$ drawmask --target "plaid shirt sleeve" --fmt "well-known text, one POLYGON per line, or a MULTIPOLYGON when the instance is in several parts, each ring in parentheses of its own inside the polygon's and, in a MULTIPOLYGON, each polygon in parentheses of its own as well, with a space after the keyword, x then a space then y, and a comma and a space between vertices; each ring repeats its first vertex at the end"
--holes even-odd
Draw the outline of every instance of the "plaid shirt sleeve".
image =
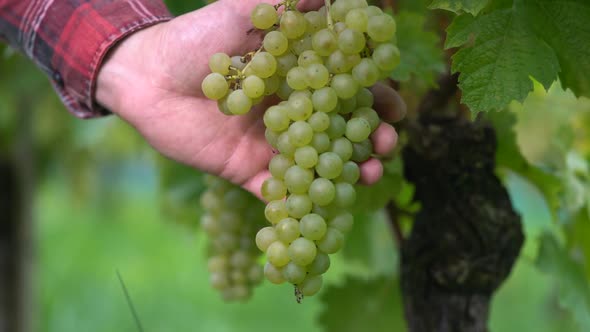
POLYGON ((94 99, 94 91, 98 70, 105 55, 114 44, 132 32, 173 18, 161 0, 0 0, 0 38, 29 57, 47 74, 66 107, 75 115, 81 118, 96 117, 110 113, 97 105, 94 99))

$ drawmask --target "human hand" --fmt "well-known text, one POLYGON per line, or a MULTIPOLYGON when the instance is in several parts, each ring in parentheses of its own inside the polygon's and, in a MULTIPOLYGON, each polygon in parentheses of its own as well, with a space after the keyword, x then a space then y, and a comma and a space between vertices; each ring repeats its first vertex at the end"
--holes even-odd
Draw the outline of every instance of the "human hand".
MULTIPOLYGON (((227 116, 218 111, 216 102, 207 99, 200 90, 201 82, 209 72, 208 59, 213 53, 222 52, 232 55, 244 54, 257 48, 261 41, 261 34, 247 32, 252 29, 249 18, 251 10, 260 0, 221 0, 204 8, 137 32, 126 38, 113 50, 105 61, 98 75, 96 97, 99 103, 133 125, 155 149, 172 159, 222 177, 242 186, 260 197, 260 188, 263 181, 270 175, 266 168, 273 155, 272 149, 265 139, 262 118, 263 111, 272 101, 268 100, 257 106, 245 116, 227 116)), ((394 90, 384 85, 376 85, 372 90, 375 95, 375 107, 384 121, 393 122, 399 120, 405 115, 405 104, 394 90)), ((383 122, 372 135, 375 153, 384 155, 390 153, 397 141, 397 134, 391 125, 383 122)), ((382 176, 383 168, 379 160, 372 158, 361 165, 361 182, 368 184, 376 182, 382 176)), ((319 8, 323 2, 319 0, 302 0, 299 7, 303 10, 319 8)))

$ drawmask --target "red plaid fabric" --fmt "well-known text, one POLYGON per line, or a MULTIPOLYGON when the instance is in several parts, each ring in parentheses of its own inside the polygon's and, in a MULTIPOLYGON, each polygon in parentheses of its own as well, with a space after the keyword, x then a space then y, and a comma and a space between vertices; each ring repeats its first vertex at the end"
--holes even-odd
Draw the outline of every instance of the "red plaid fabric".
POLYGON ((161 0, 0 0, 0 38, 29 57, 48 75, 67 108, 76 116, 86 118, 108 114, 108 111, 98 106, 94 100, 94 92, 97 73, 103 59, 110 48, 118 41, 130 33, 157 23, 171 19, 171 15, 161 0))

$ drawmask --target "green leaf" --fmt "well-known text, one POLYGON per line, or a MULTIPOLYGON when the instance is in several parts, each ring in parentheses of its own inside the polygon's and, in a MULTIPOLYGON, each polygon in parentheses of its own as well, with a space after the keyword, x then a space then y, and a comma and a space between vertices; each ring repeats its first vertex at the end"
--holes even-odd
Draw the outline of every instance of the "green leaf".
POLYGON ((517 0, 508 8, 502 8, 475 18, 468 14, 459 15, 447 30, 446 48, 464 46, 453 57, 452 71, 461 73, 459 79, 461 89, 463 93, 462 102, 468 106, 475 112, 504 109, 511 100, 522 101, 533 88, 532 77, 543 85, 546 89, 559 77, 566 88, 570 88, 577 95, 590 95, 590 51, 590 2, 583 0, 517 0))
POLYGON ((483 9, 484 9, 489 2, 489 0, 433 0, 428 8, 433 9, 442 9, 454 12, 457 14, 460 14, 466 12, 471 14, 475 16, 483 9))
POLYGON ((393 71, 392 78, 399 81, 408 81, 412 79, 416 79, 423 80, 426 86, 436 86, 436 77, 446 69, 443 52, 440 46, 441 41, 438 35, 431 31, 425 30, 425 17, 421 14, 404 11, 395 16, 397 24, 397 44, 400 50, 401 58, 400 65, 393 71))
POLYGON ((559 304, 566 309, 571 311, 582 331, 590 331, 590 288, 587 280, 581 267, 573 261, 566 251, 559 245, 554 237, 550 235, 545 235, 542 239, 541 245, 537 262, 539 269, 555 278, 559 286, 559 304))
POLYGON ((326 332, 348 332, 369 331, 373 332, 388 331, 406 331, 400 292, 397 280, 387 279, 378 279, 368 281, 349 279, 341 286, 330 286, 323 293, 321 299, 324 307, 319 318, 320 324, 326 332))

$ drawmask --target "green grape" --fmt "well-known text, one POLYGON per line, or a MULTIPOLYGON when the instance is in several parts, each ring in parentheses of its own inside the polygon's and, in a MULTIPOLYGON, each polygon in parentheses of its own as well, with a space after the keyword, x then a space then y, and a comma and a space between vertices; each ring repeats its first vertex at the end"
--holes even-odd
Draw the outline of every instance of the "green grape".
POLYGON ((261 190, 262 195, 264 199, 268 201, 277 200, 281 199, 285 197, 287 192, 287 189, 284 183, 279 179, 274 178, 270 177, 263 182, 261 190))
POLYGON ((319 89, 325 86, 329 82, 330 75, 326 67, 322 64, 311 64, 306 68, 307 79, 309 86, 314 89, 319 89))
POLYGON ((334 201, 335 205, 343 208, 352 206, 356 200, 356 192, 354 188, 350 183, 344 182, 339 182, 335 184, 335 196, 334 201))
POLYGON ((275 224, 279 222, 283 219, 288 217, 288 210, 287 212, 285 201, 277 199, 269 202, 266 206, 264 212, 266 218, 271 224, 275 224))
POLYGON ((337 153, 331 152, 324 152, 319 156, 318 163, 315 169, 318 174, 322 177, 328 179, 333 179, 337 177, 341 174, 342 170, 343 163, 337 153))
POLYGON ((335 52, 331 53, 328 57, 326 61, 326 66, 330 73, 336 74, 340 74, 349 72, 361 59, 359 54, 354 54, 348 55, 344 54, 341 50, 336 50, 335 52))
POLYGON ((340 33, 338 37, 338 46, 341 51, 345 54, 349 55, 350 54, 356 54, 361 52, 365 48, 366 42, 363 33, 356 30, 350 29, 346 29, 340 33))
POLYGON ((331 82, 331 86, 334 90, 339 98, 347 99, 353 97, 358 92, 359 86, 357 82, 353 76, 349 74, 338 74, 333 77, 331 82))
POLYGON ((234 253, 233 253, 230 258, 230 262, 231 266, 236 268, 239 269, 245 269, 251 265, 251 259, 250 255, 246 252, 242 251, 238 251, 234 253))
POLYGON ((228 75, 229 73, 229 68, 231 65, 231 59, 227 54, 223 53, 215 53, 210 57, 209 62, 209 67, 213 74, 214 73, 218 73, 222 75, 228 75))
POLYGON ((263 40, 263 46, 265 50, 269 53, 274 56, 278 56, 284 53, 288 48, 289 44, 288 40, 282 32, 278 31, 269 31, 266 35, 263 40))
POLYGON ((277 75, 273 75, 269 77, 264 79, 265 88, 264 95, 267 96, 274 94, 278 89, 280 84, 280 80, 278 76, 277 75))
POLYGON ((256 28, 264 30, 271 28, 277 22, 278 18, 278 14, 276 10, 271 4, 261 3, 256 6, 252 12, 250 17, 253 24, 256 28))
POLYGON ((296 219, 292 218, 286 218, 282 220, 275 226, 277 235, 279 240, 286 244, 290 244, 292 242, 300 236, 299 223, 296 219))
POLYGON ((206 210, 212 213, 218 214, 217 213, 221 212, 222 208, 223 208, 222 201, 218 195, 211 191, 206 191, 201 195, 200 199, 200 203, 203 207, 206 210))
POLYGON ((351 9, 351 4, 349 1, 345 1, 339 0, 340 1, 335 1, 332 5, 330 9, 330 13, 333 20, 339 22, 344 20, 346 16, 347 12, 349 12, 352 8, 351 9))
POLYGON ((372 16, 369 21, 367 27, 367 32, 370 38, 378 42, 385 42, 389 40, 394 37, 396 30, 396 24, 394 18, 386 14, 372 16))
POLYGON ((379 69, 373 60, 368 58, 363 58, 361 62, 354 67, 352 71, 352 74, 354 78, 360 85, 364 87, 368 87, 374 85, 377 81, 379 79, 380 73, 379 69))
POLYGON ((307 120, 314 132, 322 132, 328 129, 328 128, 330 124, 330 117, 326 113, 320 112, 314 112, 307 120))
POLYGON ((302 282, 305 279, 307 272, 305 268, 292 262, 290 262, 282 270, 284 278, 289 282, 293 284, 297 284, 302 282))
MULTIPOLYGON (((311 146, 305 146, 296 149, 294 157, 296 164, 304 168, 313 168, 317 164, 318 158, 318 152, 311 146)), ((351 149, 352 152, 352 146, 351 149)))
POLYGON ((301 218, 310 212, 312 208, 312 203, 308 196, 304 194, 291 194, 286 201, 286 205, 289 215, 294 218, 301 218))
POLYGON ((353 161, 348 161, 343 164, 343 167, 341 175, 337 178, 336 177, 336 181, 341 182, 346 182, 352 184, 356 184, 358 181, 360 177, 360 170, 358 165, 353 161))
POLYGON ((373 151, 373 147, 372 142, 368 139, 365 140, 358 143, 353 143, 353 154, 351 158, 352 161, 359 163, 363 162, 369 159, 373 151))
POLYGON ((261 229, 257 232, 255 240, 257 246, 262 252, 266 252, 268 247, 273 243, 277 241, 278 241, 278 237, 274 228, 270 226, 261 229))
POLYGON ((320 251, 318 251, 314 260, 308 267, 308 273, 311 277, 312 276, 320 275, 324 273, 329 269, 330 265, 330 259, 328 255, 320 251))
POLYGON ((346 138, 344 137, 334 139, 331 143, 331 146, 330 150, 335 153, 340 157, 342 161, 346 162, 347 161, 352 157, 353 149, 352 143, 346 138))
POLYGON ((339 104, 340 108, 338 112, 338 113, 342 114, 346 114, 351 113, 357 109, 357 104, 356 97, 351 97, 353 98, 345 99, 339 99, 339 104))
POLYGON ((327 254, 332 254, 338 252, 342 247, 344 243, 344 237, 342 233, 338 230, 330 227, 328 227, 324 236, 322 239, 316 242, 318 249, 327 254))
POLYGON ((280 132, 277 132, 272 130, 268 128, 266 128, 265 133, 265 137, 267 141, 272 147, 276 149, 277 147, 277 143, 280 132))
POLYGON ((299 223, 300 231, 301 235, 307 239, 312 240, 318 240, 322 238, 325 234, 327 227, 325 220, 319 215, 311 213, 307 215, 302 218, 299 223))
POLYGON ((383 14, 383 12, 379 7, 375 6, 367 6, 369 7, 365 8, 365 12, 366 12, 368 17, 370 18, 373 16, 379 15, 383 14))
POLYGON ((333 183, 329 180, 324 178, 316 178, 310 185, 308 194, 310 198, 313 203, 319 206, 325 206, 329 204, 334 200, 335 196, 335 187, 333 183))
POLYGON ((288 258, 293 262, 298 265, 303 266, 310 264, 314 260, 317 253, 316 245, 313 241, 306 238, 300 237, 295 240, 289 245, 288 250, 288 258))
POLYGON ((322 286, 323 282, 322 276, 320 275, 316 275, 318 276, 308 276, 302 283, 298 285, 299 290, 303 296, 312 296, 318 293, 322 286))
POLYGON ((215 272, 210 274, 210 276, 209 280, 211 285, 214 289, 221 290, 228 288, 230 284, 226 274, 222 272, 215 272))
POLYGON ((310 90, 306 89, 303 90, 293 91, 290 97, 295 98, 304 98, 311 99, 312 93, 310 90))
POLYGON ((269 164, 269 170, 271 174, 275 178, 283 180, 288 167, 289 168, 294 165, 293 159, 281 154, 279 154, 274 156, 271 160, 269 164))
POLYGON ((293 11, 286 11, 281 15, 280 22, 280 28, 282 32, 287 38, 291 39, 295 39, 301 37, 305 32, 307 28, 307 21, 301 12, 293 11))
POLYGON ((302 38, 294 40, 290 40, 289 44, 291 52, 298 56, 305 51, 311 49, 312 41, 312 36, 310 33, 306 33, 302 38))
POLYGON ((229 262, 227 257, 222 255, 220 256, 214 256, 210 258, 209 259, 207 263, 207 268, 210 273, 217 272, 222 272, 226 270, 229 266, 229 262))
POLYGON ((277 140, 277 148, 280 152, 282 154, 288 157, 293 157, 295 152, 296 148, 292 143, 290 138, 288 134, 288 132, 282 132, 284 133, 280 134, 277 140))
POLYGON ((227 106, 227 96, 221 99, 217 100, 218 109, 224 114, 227 115, 233 115, 229 110, 227 106))
POLYGON ((265 112, 263 116, 263 121, 266 127, 267 128, 272 130, 276 132, 280 132, 286 130, 289 126, 290 121, 289 120, 287 108, 283 107, 279 105, 275 105, 268 108, 265 112))
POLYGON ((289 168, 285 173, 284 180, 287 187, 290 193, 298 194, 302 194, 306 193, 313 180, 314 176, 313 172, 310 170, 302 167, 298 165, 294 165, 289 168))
POLYGON ((306 50, 300 54, 298 58, 297 63, 300 67, 304 67, 304 68, 312 64, 322 64, 323 60, 321 56, 317 54, 314 50, 306 50))
POLYGON ((307 122, 303 121, 296 121, 289 126, 288 133, 290 139, 292 144, 296 147, 301 147, 307 145, 311 142, 313 135, 313 130, 311 126, 307 122))
POLYGON ((330 112, 335 109, 338 102, 338 97, 334 89, 330 87, 324 87, 314 91, 312 95, 312 102, 313 106, 317 111, 322 112, 330 112))
POLYGON ((218 100, 224 97, 228 93, 229 86, 224 76, 218 73, 212 73, 207 75, 203 81, 201 87, 204 94, 207 98, 214 100, 218 100))
POLYGON ((277 66, 277 62, 274 56, 267 52, 259 52, 253 56, 250 62, 250 67, 254 72, 258 76, 262 78, 267 78, 271 76, 276 72, 277 66))
POLYGON ((223 202, 225 206, 231 206, 235 210, 240 210, 244 209, 248 207, 248 201, 244 199, 244 193, 242 189, 238 187, 233 186, 229 188, 223 195, 223 202))
POLYGON ((381 122, 381 120, 379 116, 376 111, 369 107, 362 107, 354 111, 352 115, 353 118, 362 118, 366 120, 369 124, 372 132, 378 127, 381 122))
POLYGON ((388 43, 383 43, 385 44, 378 45, 373 52, 372 58, 377 67, 381 70, 385 72, 389 72, 396 68, 399 64, 401 60, 400 55, 399 49, 395 45, 388 43))
POLYGON ((312 115, 313 109, 313 105, 311 99, 304 95, 291 94, 288 103, 288 111, 287 113, 290 119, 294 121, 299 121, 306 120, 312 115))
POLYGON ((352 228, 353 227, 354 219, 352 214, 348 212, 342 212, 332 218, 328 220, 329 227, 335 229, 339 230, 342 234, 348 233, 352 228))
POLYGON ((216 218, 208 214, 204 214, 201 218, 200 223, 201 228, 209 235, 216 235, 220 233, 221 232, 221 228, 216 218))
POLYGON ((349 11, 346 15, 345 20, 346 25, 351 29, 361 32, 366 32, 367 30, 368 18, 367 9, 362 9, 358 8, 349 11))
POLYGON ((311 33, 316 32, 326 27, 327 22, 326 21, 326 16, 321 14, 319 11, 312 11, 305 13, 304 16, 307 22, 307 29, 306 31, 311 33))
POLYGON ((235 90, 230 92, 227 99, 227 106, 229 110, 232 114, 239 115, 248 113, 252 106, 252 100, 241 90, 235 90))
POLYGON ((268 261, 272 264, 277 267, 282 267, 286 265, 290 260, 289 247, 280 241, 276 241, 268 247, 266 252, 268 261))
POLYGON ((322 153, 328 151, 330 147, 330 139, 328 135, 324 132, 315 132, 313 136, 311 143, 310 141, 310 146, 312 146, 318 153, 322 153))
POLYGON ((344 135, 346 130, 346 121, 341 115, 332 113, 330 115, 329 113, 330 119, 330 125, 326 131, 326 134, 332 139, 334 139, 340 137, 344 135))
POLYGON ((264 275, 271 283, 276 284, 281 284, 285 282, 285 278, 283 277, 282 270, 281 268, 275 266, 269 262, 267 262, 264 267, 264 275))
POLYGON ((287 100, 293 91, 293 90, 284 79, 281 79, 279 85, 279 87, 276 93, 278 97, 282 99, 283 100, 287 100))
POLYGON ((329 29, 325 28, 325 29, 320 30, 313 35, 312 40, 312 46, 314 51, 318 54, 322 56, 327 56, 331 53, 336 50, 338 46, 337 42, 337 38, 333 31, 329 29))
POLYGON ((367 139, 371 133, 371 126, 368 121, 361 117, 353 118, 348 121, 346 125, 346 129, 345 134, 348 139, 352 142, 358 143, 362 141, 367 139))
POLYGON ((312 212, 321 216, 323 217, 321 218, 327 219, 331 217, 333 213, 334 206, 327 204, 329 205, 322 206, 315 204, 314 203, 312 210, 312 212))
POLYGON ((286 80, 289 86, 294 90, 301 90, 306 89, 309 85, 306 70, 302 67, 297 66, 290 69, 286 76, 286 80))
POLYGON ((223 253, 227 253, 232 251, 236 249, 237 247, 238 240, 236 235, 230 232, 221 232, 213 241, 213 245, 216 251, 223 253))
POLYGON ((367 107, 371 108, 373 105, 374 101, 374 97, 370 90, 366 88, 360 88, 357 93, 356 95, 357 101, 357 107, 361 108, 362 107, 367 107))
POLYGON ((264 95, 265 87, 264 80, 258 77, 253 75, 254 76, 249 76, 245 78, 242 82, 242 88, 244 92, 249 98, 254 99, 258 98, 264 95))
POLYGON ((219 224, 224 231, 235 231, 239 230, 243 222, 242 218, 234 211, 229 210, 227 211, 223 211, 219 216, 219 224))

